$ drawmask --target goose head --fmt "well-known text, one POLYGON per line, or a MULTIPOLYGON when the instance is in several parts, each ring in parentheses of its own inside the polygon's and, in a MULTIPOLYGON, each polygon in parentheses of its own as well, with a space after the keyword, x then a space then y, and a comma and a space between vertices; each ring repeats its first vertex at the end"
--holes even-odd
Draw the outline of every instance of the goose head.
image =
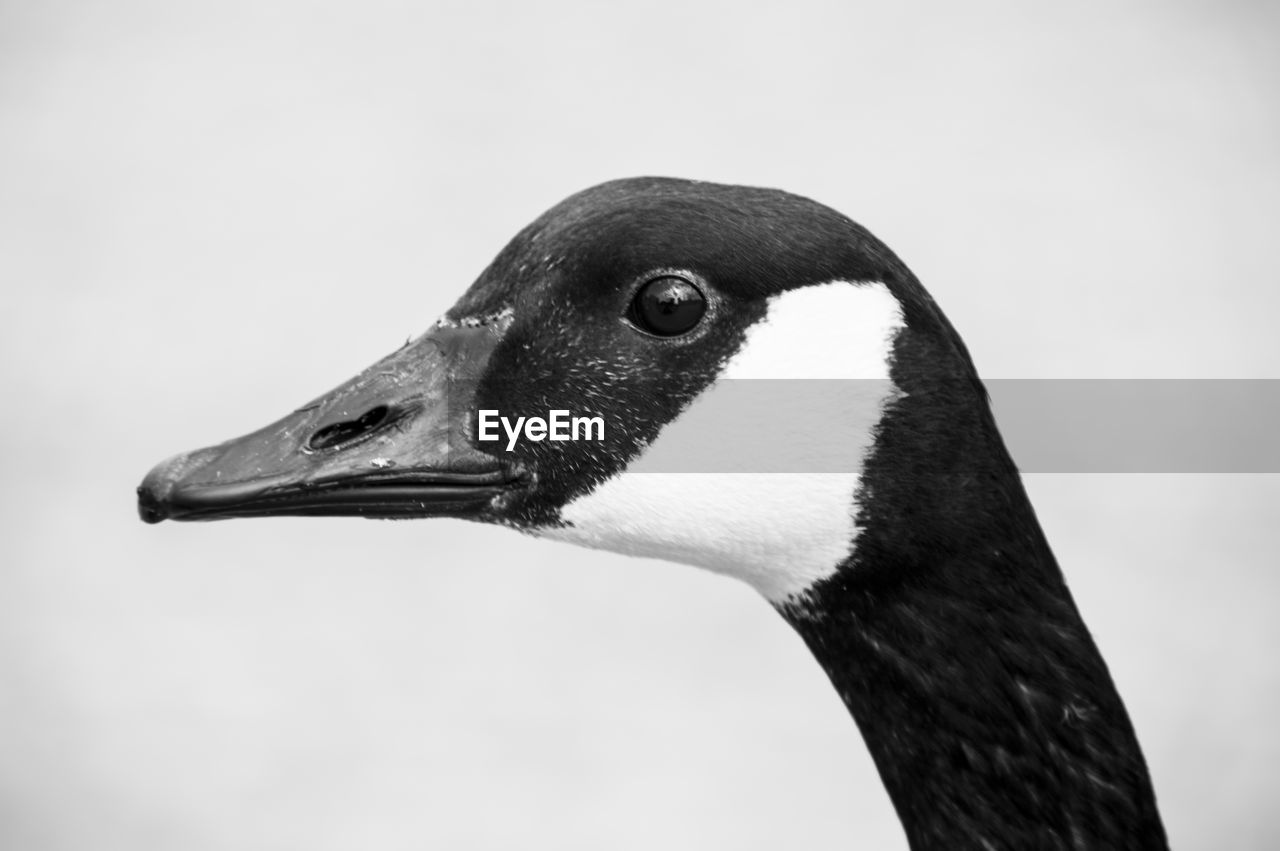
MULTIPOLYGON (((866 470, 894 401, 928 391, 934 416, 971 427, 983 402, 962 344, 906 267, 869 232, 827 206, 782 191, 653 178, 612 181, 569 197, 517 234, 455 305, 427 332, 330 392, 250 435, 169 459, 152 470, 139 489, 139 511, 148 522, 282 515, 357 515, 367 517, 462 517, 614 551, 686 562, 742 577, 776 602, 802 593, 849 560, 866 519, 866 470)), ((914 441, 909 428, 896 434, 900 453, 928 449, 934 459, 956 448, 914 441)), ((902 459, 921 469, 931 458, 902 459)))
POLYGON ((146 522, 294 515, 466 518, 599 549, 690 563, 749 581, 790 621, 823 666, 863 733, 914 847, 1163 847, 1164 839, 1144 761, 1122 703, 1047 545, 961 339, 911 272, 884 244, 845 216, 819 203, 781 191, 643 177, 610 182, 571 196, 518 233, 451 309, 425 333, 338 387, 250 435, 170 458, 152 469, 138 490, 138 509, 146 522))

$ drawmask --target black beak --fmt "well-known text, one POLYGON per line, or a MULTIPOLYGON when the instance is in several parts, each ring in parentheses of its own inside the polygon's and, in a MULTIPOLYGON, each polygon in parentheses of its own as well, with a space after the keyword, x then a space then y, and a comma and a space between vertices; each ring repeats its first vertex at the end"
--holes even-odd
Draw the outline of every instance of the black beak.
POLYGON ((138 512, 145 522, 287 515, 339 515, 390 518, 438 516, 475 517, 496 516, 504 497, 524 482, 518 470, 473 447, 475 386, 505 326, 497 323, 478 327, 434 329, 307 406, 250 435, 167 459, 150 471, 138 489, 138 512))

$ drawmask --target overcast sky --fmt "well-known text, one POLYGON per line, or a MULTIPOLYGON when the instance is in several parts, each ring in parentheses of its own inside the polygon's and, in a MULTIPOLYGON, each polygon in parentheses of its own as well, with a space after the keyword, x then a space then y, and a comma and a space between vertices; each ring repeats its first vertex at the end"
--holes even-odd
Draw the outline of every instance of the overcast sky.
MULTIPOLYGON (((565 195, 610 177, 659 174, 782 187, 836 206, 883 238, 931 289, 989 378, 1280 378, 1280 252, 1280 6, 1255 2, 1040 3, 591 3, 21 2, 0 2, 0 455, 0 847, 45 850, 451 848, 906 848, 901 830, 853 724, 799 639, 749 587, 692 568, 594 553, 454 521, 403 523, 290 519, 146 528, 136 520, 132 488, 160 458, 257 428, 352 375, 443 313, 518 228, 565 195)), ((1261 475, 1035 475, 1027 479, 1042 522, 1136 721, 1172 841, 1182 850, 1280 846, 1276 557, 1280 478, 1261 475)))

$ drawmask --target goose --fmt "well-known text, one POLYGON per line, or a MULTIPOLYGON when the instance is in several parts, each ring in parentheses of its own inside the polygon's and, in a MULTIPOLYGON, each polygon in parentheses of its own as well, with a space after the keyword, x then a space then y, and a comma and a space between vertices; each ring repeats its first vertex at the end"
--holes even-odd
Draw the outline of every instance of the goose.
POLYGON ((688 563, 751 583, 799 634, 827 675, 859 728, 913 849, 1155 849, 1167 846, 1148 771, 1126 709, 1046 541, 963 341, 912 272, 869 231, 827 206, 784 191, 668 178, 632 178, 608 182, 569 196, 519 232, 445 315, 423 334, 332 391, 254 433, 167 459, 152 469, 137 490, 138 510, 147 523, 287 515, 464 518, 592 548, 688 563))

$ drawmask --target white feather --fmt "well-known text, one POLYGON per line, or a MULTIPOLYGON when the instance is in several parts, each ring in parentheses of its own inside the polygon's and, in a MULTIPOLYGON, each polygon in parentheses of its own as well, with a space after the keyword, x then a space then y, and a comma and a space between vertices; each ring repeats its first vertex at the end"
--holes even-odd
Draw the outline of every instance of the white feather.
POLYGON ((749 330, 739 351, 726 363, 719 379, 668 425, 629 468, 561 509, 568 526, 542 530, 542 535, 589 547, 692 564, 743 579, 775 603, 798 594, 829 575, 850 555, 856 542, 856 496, 864 462, 885 405, 897 392, 888 377, 892 340, 904 322, 900 305, 883 284, 836 281, 785 292, 771 299, 765 317, 749 330), (733 379, 851 379, 837 384, 812 384, 798 394, 805 404, 760 404, 780 393, 793 393, 799 382, 771 385, 735 383, 733 379))

